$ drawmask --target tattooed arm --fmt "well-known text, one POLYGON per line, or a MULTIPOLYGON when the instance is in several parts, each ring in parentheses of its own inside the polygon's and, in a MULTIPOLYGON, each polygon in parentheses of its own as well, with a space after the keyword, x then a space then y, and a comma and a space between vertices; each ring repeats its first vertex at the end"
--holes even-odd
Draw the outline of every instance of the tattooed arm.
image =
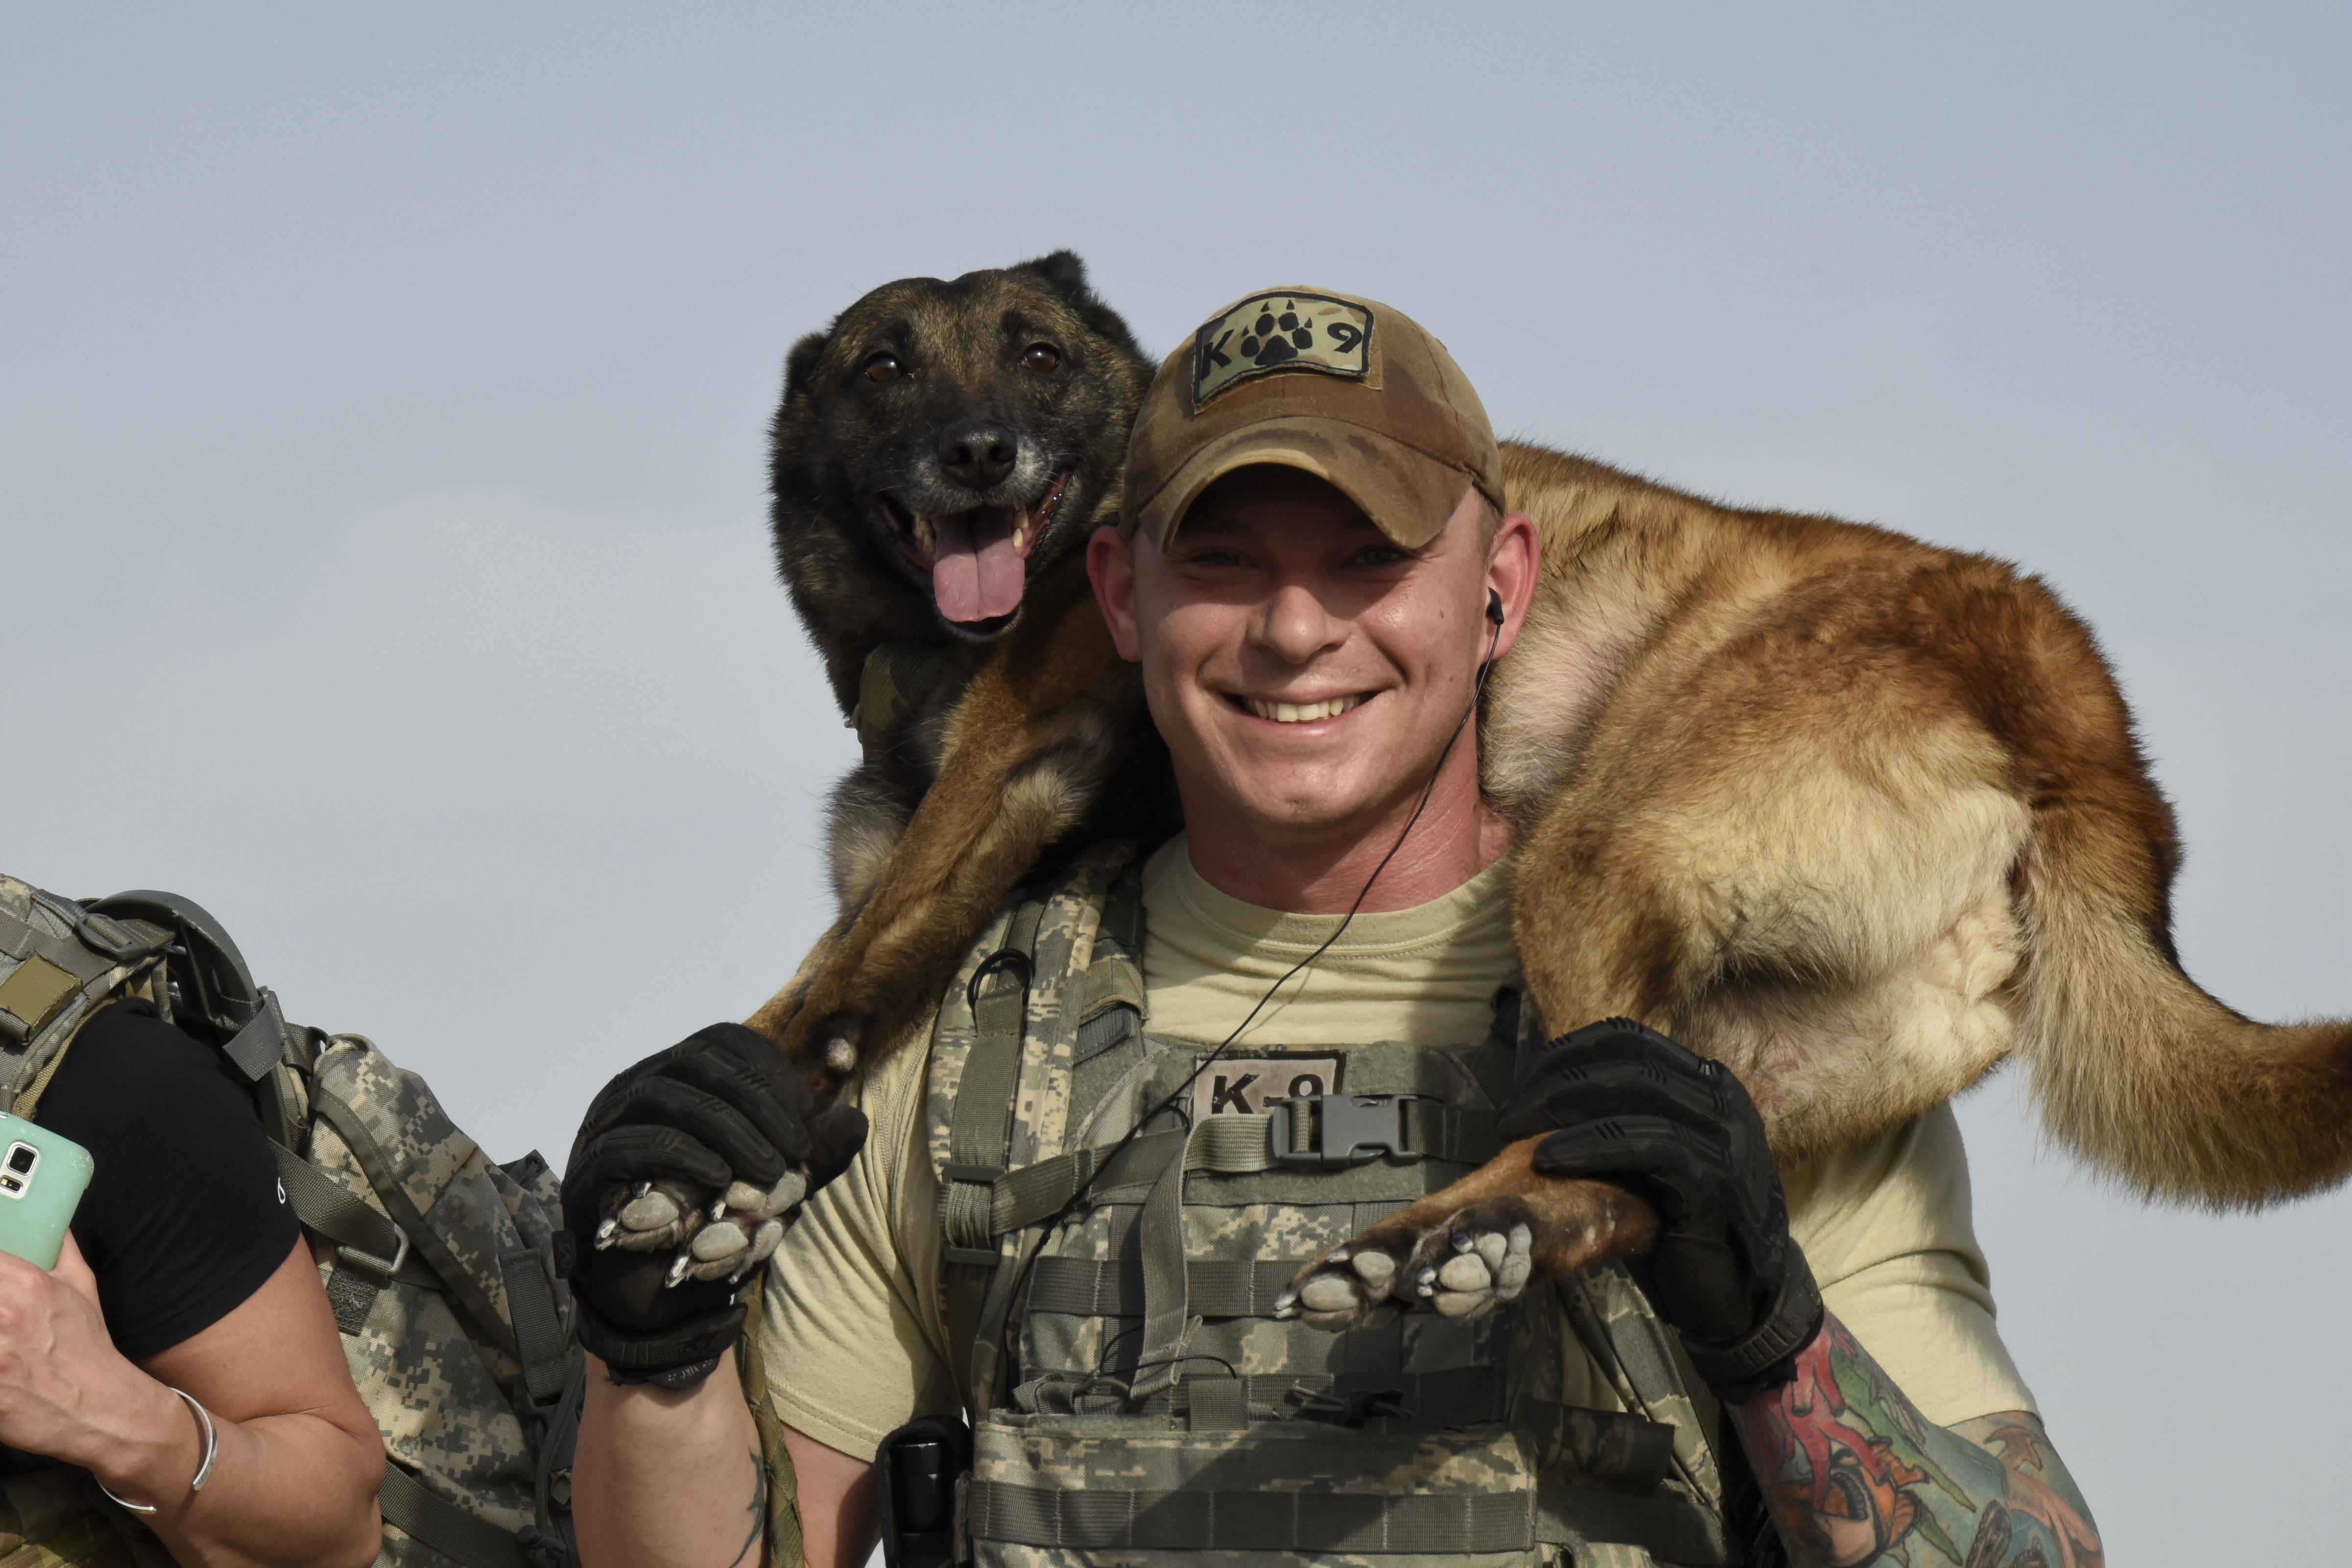
POLYGON ((1792 1560, 1804 1567, 1852 1568, 1887 1561, 1920 1567, 1940 1561, 1974 1568, 2096 1568, 2105 1562, 2099 1537, 2080 1493, 2032 1413, 2009 1411, 1946 1428, 1930 1424, 1834 1316, 1825 1316, 1822 1331, 1797 1357, 1795 1380, 1728 1409, 1792 1560))

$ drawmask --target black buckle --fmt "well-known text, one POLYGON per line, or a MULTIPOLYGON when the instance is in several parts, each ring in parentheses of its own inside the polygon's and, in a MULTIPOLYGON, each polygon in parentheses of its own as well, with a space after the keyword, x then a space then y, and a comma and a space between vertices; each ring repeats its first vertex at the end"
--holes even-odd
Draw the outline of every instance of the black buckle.
POLYGON ((1407 1132, 1405 1106, 1426 1096, 1336 1094, 1269 1100, 1269 1152, 1276 1165, 1322 1169, 1355 1163, 1388 1154, 1415 1160, 1425 1152, 1412 1145, 1407 1132))

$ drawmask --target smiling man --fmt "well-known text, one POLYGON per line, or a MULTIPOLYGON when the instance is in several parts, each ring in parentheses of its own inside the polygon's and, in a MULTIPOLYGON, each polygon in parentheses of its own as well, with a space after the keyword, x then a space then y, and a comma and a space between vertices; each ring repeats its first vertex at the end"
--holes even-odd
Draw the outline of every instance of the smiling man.
MULTIPOLYGON (((1715 1563, 1770 1554, 1846 1565, 1930 1551, 1969 1564, 2095 1563, 2098 1540, 1996 1334, 1949 1110, 1781 1184, 1753 1107, 1732 1077, 1638 1026, 1593 1025, 1555 1040, 1516 996, 1505 822, 1480 795, 1475 715, 1484 666, 1509 653, 1537 584, 1535 528, 1504 504, 1497 447, 1475 394, 1436 339, 1375 301, 1289 289, 1249 298, 1209 321, 1153 382, 1129 446, 1124 524, 1090 541, 1087 567, 1119 653, 1137 663, 1178 782, 1185 831, 1147 853, 1103 846, 1022 892, 970 953, 920 1048, 896 1054, 860 1089, 873 1133, 845 1172, 814 1196, 776 1255, 756 1336, 769 1411, 782 1425, 810 1563, 848 1568, 889 1528, 903 1568, 945 1561, 958 1534, 979 1564, 1056 1568, 1207 1550, 1433 1563, 1715 1563), (1475 1317, 1399 1310, 1343 1334, 1299 1321, 1281 1289, 1301 1265, 1489 1157, 1502 1139, 1549 1130, 1561 1169, 1625 1180, 1664 1222, 1640 1279, 1612 1265, 1475 1317), (976 1424, 968 1439, 938 1422, 961 1408, 976 1424)), ((592 1563, 719 1563, 761 1553, 759 1438, 716 1339, 605 1328, 630 1381, 593 1384, 575 1479, 583 1550, 592 1563)), ((717 1107, 646 1118, 718 1150, 800 1115, 738 1074, 690 1069, 717 1107)))

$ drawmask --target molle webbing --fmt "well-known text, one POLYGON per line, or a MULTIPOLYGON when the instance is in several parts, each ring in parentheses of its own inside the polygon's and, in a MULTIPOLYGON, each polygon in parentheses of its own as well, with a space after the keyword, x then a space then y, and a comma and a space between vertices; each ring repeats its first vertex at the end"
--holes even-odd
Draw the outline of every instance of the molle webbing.
POLYGON ((1100 947, 1133 962, 1120 937, 1130 934, 1139 947, 1140 896, 1135 847, 1122 843, 1081 856, 1048 893, 1031 889, 985 933, 943 1001, 934 1037, 959 1041, 954 1079, 947 1082, 936 1051, 930 1094, 952 1100, 940 1163, 943 1252, 942 1304, 960 1381, 976 1417, 997 1391, 998 1352, 1016 1271, 1005 1267, 1007 1235, 993 1224, 994 1183, 1011 1165, 1035 1158, 1035 1131, 1024 1114, 1063 1086, 1080 1049, 1082 1025, 1113 1012, 1130 1018, 1142 999, 1139 973, 1123 983, 1105 984, 1116 963, 1098 962, 1100 947))
POLYGON ((976 1480, 968 1500, 973 1534, 1023 1545, 1085 1550, 1285 1551, 1314 1553, 1408 1553, 1433 1557, 1528 1550, 1537 1539, 1529 1493, 1394 1495, 1331 1491, 1158 1491, 1026 1487, 976 1480))
POLYGON ((1486 1038, 1459 1044, 1379 1041, 1267 1050, 1342 1057, 1324 1093, 1200 1107, 1182 1087, 1211 1047, 1147 1032, 1139 867, 1132 849, 1105 845, 1021 892, 967 953, 939 1009, 927 1087, 929 1154, 941 1184, 944 1301, 951 1353, 975 1426, 974 1467, 962 1511, 976 1568, 1093 1568, 1141 1551, 1223 1551, 1269 1564, 1275 1552, 1457 1560, 1489 1554, 1491 1568, 1523 1568, 1560 1556, 1610 1565, 1727 1563, 1717 1470, 1667 1336, 1621 1266, 1601 1265, 1512 1310, 1459 1322, 1416 1311, 1336 1337, 1273 1313, 1301 1266, 1500 1152, 1495 1109, 1544 1047, 1540 1020, 1506 987, 1486 1038), (1572 1330, 1625 1408, 1603 1411, 1562 1404, 1572 1330))
MULTIPOLYGON (((1104 1261, 1047 1256, 1033 1264, 1027 1310, 1114 1317, 1142 1316, 1146 1284, 1142 1264, 1133 1260, 1104 1261)), ((1187 1293, 1194 1311, 1207 1317, 1272 1317, 1276 1300, 1298 1270, 1313 1261, 1311 1258, 1266 1260, 1195 1260, 1187 1264, 1187 1293)))

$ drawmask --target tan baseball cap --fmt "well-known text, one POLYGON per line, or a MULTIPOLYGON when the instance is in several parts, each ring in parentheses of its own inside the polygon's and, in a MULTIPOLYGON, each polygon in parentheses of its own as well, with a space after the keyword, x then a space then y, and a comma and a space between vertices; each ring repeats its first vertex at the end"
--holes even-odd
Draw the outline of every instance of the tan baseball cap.
POLYGON ((1223 475, 1255 463, 1287 466, 1311 472, 1346 493, 1388 537, 1416 548, 1435 536, 1473 485, 1499 508, 1504 506, 1499 449, 1478 395, 1442 343, 1401 311, 1373 300, 1311 288, 1255 293, 1214 315, 1159 368, 1133 427, 1126 460, 1121 530, 1143 529, 1163 547, 1201 491, 1223 475))

